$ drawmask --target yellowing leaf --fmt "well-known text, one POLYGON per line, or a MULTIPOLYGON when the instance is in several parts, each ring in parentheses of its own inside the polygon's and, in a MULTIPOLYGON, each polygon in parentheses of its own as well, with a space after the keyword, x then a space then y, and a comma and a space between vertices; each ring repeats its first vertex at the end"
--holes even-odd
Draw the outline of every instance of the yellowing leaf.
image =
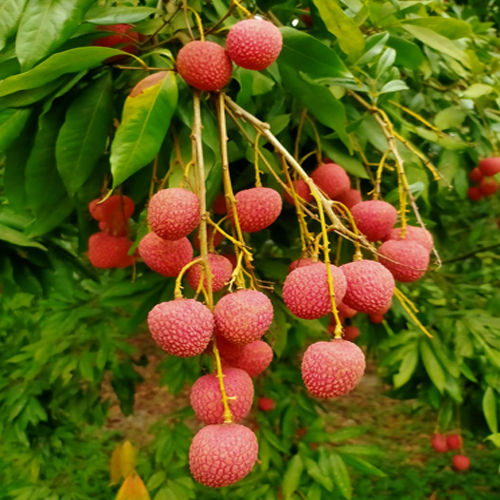
POLYGON ((124 478, 126 478, 135 472, 135 468, 136 462, 137 451, 129 441, 125 441, 122 446, 120 456, 121 472, 124 478))
POLYGON ((121 443, 118 443, 113 452, 111 457, 110 464, 110 484, 112 485, 117 484, 120 480, 122 476, 121 469, 121 453, 122 447, 121 443))
POLYGON ((121 487, 117 495, 116 500, 150 500, 149 494, 141 478, 135 473, 127 477, 121 487))

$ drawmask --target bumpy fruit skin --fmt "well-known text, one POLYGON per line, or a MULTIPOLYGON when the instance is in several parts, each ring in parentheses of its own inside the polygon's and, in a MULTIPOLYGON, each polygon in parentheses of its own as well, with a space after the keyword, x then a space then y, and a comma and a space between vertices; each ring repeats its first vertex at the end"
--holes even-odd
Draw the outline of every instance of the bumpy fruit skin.
MULTIPOLYGON (((139 34, 133 30, 133 26, 129 24, 114 24, 110 25, 100 25, 96 26, 96 30, 103 31, 114 32, 116 34, 103 37, 93 40, 92 45, 97 46, 116 48, 128 53, 133 54, 137 54, 137 47, 133 44, 139 41, 139 34)), ((122 56, 115 56, 107 60, 110 62, 124 58, 122 56)))
POLYGON ((478 168, 480 167, 474 167, 469 174, 469 179, 473 182, 479 182, 483 179, 484 175, 480 169, 478 168))
POLYGON ((420 244, 430 252, 434 245, 433 237, 431 233, 426 229, 419 227, 407 225, 404 238, 401 237, 402 228, 396 228, 392 229, 386 239, 387 240, 401 240, 414 241, 420 244))
POLYGON ((453 467, 458 471, 464 471, 470 468, 470 458, 464 455, 454 455, 452 459, 453 467))
POLYGON ((479 187, 479 189, 482 195, 485 196, 489 196, 495 194, 498 189, 499 185, 497 181, 495 179, 491 178, 485 178, 480 182, 479 187))
POLYGON ((386 308, 390 307, 395 285, 394 279, 390 271, 381 264, 374 261, 366 260, 361 260, 345 264, 340 267, 346 279, 347 287, 343 302, 350 307, 357 310, 368 314, 377 313, 386 308))
MULTIPOLYGON (((230 260, 222 255, 211 253, 208 256, 208 261, 210 269, 212 273, 212 291, 215 292, 221 290, 231 278, 233 266, 230 260)), ((186 275, 186 278, 190 286, 195 290, 198 288, 201 278, 202 265, 198 263, 189 268, 186 275)), ((203 283, 206 290, 208 285, 206 276, 204 274, 204 279, 203 283)))
MULTIPOLYGON (((327 271, 326 264, 322 263, 318 263, 307 266, 297 268, 286 277, 283 287, 283 298, 287 306, 292 313, 300 318, 307 319, 317 319, 331 312, 331 303, 327 278, 327 271)), ((335 295, 335 302, 337 305, 341 303, 346 292, 346 280, 339 268, 335 266, 330 265, 335 295)))
POLYGON ((105 202, 99 203, 100 199, 96 199, 91 201, 88 206, 89 212, 92 217, 103 224, 99 224, 100 229, 116 236, 123 236, 128 234, 128 220, 134 212, 135 206, 133 200, 127 196, 123 195, 111 195, 105 202))
POLYGON ((364 234, 369 241, 374 241, 383 240, 389 234, 397 219, 397 211, 392 205, 384 201, 378 200, 367 200, 359 203, 353 206, 351 212, 358 229, 364 234))
MULTIPOLYGON (((236 209, 241 230, 245 232, 256 232, 266 228, 276 221, 282 210, 282 199, 278 192, 273 189, 264 187, 257 187, 240 191, 235 195, 236 203, 236 209)), ((234 224, 233 210, 229 209, 229 217, 234 224)))
POLYGON ((344 328, 343 336, 342 336, 344 340, 351 341, 352 341, 359 337, 360 333, 360 329, 355 326, 351 325, 344 328))
POLYGON ((320 341, 310 345, 304 353, 301 369, 303 381, 310 394, 320 398, 327 398, 345 395, 355 388, 363 376, 366 364, 363 351, 354 343, 341 339, 335 339, 329 342, 320 341))
POLYGON ((264 397, 262 397, 258 399, 258 406, 260 410, 265 412, 270 411, 272 411, 275 407, 275 403, 273 399, 264 397))
POLYGON ((358 311, 348 306, 342 302, 342 303, 339 304, 337 309, 338 309, 339 314, 344 318, 350 318, 354 317, 357 313, 358 311))
POLYGON ((102 269, 117 268, 124 268, 132 265, 134 261, 134 257, 127 254, 133 242, 127 236, 113 236, 105 232, 99 232, 89 236, 88 247, 88 257, 90 262, 94 267, 102 269))
POLYGON ((195 41, 188 42, 179 52, 176 63, 178 71, 182 78, 190 85, 198 90, 213 91, 220 90, 228 83, 231 78, 232 70, 232 63, 227 52, 219 45, 210 41, 195 41))
POLYGON ((180 357, 191 357, 201 354, 206 348, 214 331, 214 321, 213 316, 209 309, 201 303, 193 299, 177 299, 157 304, 148 314, 148 325, 153 338, 160 347, 170 354, 180 357))
POLYGON ((276 60, 280 53, 282 48, 282 35, 278 28, 268 21, 257 19, 248 19, 236 23, 230 30, 226 39, 226 48, 230 57, 238 66, 252 70, 262 70, 266 68, 276 60))
POLYGON ((226 214, 227 210, 226 205, 226 200, 224 194, 220 193, 215 198, 212 205, 213 214, 222 215, 226 214))
MULTIPOLYGON (((313 197, 307 184, 303 179, 299 179, 292 182, 294 189, 299 197, 301 198, 306 202, 312 202, 313 197)), ((284 196, 285 200, 291 205, 295 206, 295 202, 291 194, 285 191, 284 196)))
POLYGON ((238 344, 247 344, 261 338, 269 328, 273 318, 273 307, 271 302, 267 296, 261 292, 254 290, 239 290, 235 292, 227 294, 218 301, 214 309, 214 315, 217 333, 229 341, 238 344))
POLYGON ((159 71, 148 76, 139 81, 133 88, 129 94, 129 97, 135 97, 143 93, 147 89, 161 82, 167 75, 167 71, 159 71))
POLYGON ((344 204, 347 208, 351 208, 362 201, 362 196, 360 191, 356 189, 351 188, 346 191, 337 198, 338 201, 344 204))
POLYGON ((231 362, 235 366, 247 372, 252 377, 256 377, 266 370, 273 358, 273 352, 271 347, 265 342, 261 340, 257 340, 248 344, 243 347, 241 354, 237 359, 231 362))
POLYGON ((215 338, 218 350, 221 357, 232 365, 236 361, 243 351, 244 345, 240 344, 236 344, 227 340, 217 332, 217 328, 215 328, 215 338))
POLYGON ((456 434, 452 434, 448 436, 447 436, 446 440, 448 449, 451 450, 457 450, 461 448, 463 443, 462 438, 460 435, 456 434))
POLYGON ((467 193, 468 198, 472 201, 478 201, 482 199, 484 195, 483 194, 479 188, 480 187, 478 187, 473 186, 468 188, 467 193))
POLYGON ((317 186, 331 199, 337 199, 350 189, 350 180, 345 170, 341 166, 334 163, 324 163, 316 168, 311 174, 311 177, 317 186))
POLYGON ((404 282, 413 282, 421 278, 425 273, 428 267, 429 261, 429 253, 427 249, 415 241, 405 240, 388 240, 379 247, 379 262, 389 270, 397 281, 404 282))
POLYGON ((478 167, 484 176, 493 176, 500 172, 500 157, 491 157, 480 160, 478 167))
MULTIPOLYGON (((223 406, 219 380, 216 374, 210 374, 202 376, 196 380, 191 389, 190 398, 191 405, 198 419, 207 424, 222 424, 224 421, 224 406, 223 406)), ((250 377, 245 371, 238 368, 228 367, 223 368, 225 390, 228 397, 236 397, 236 399, 229 399, 228 403, 235 423, 240 421, 247 416, 252 406, 254 395, 254 388, 253 383, 250 377)))
POLYGON ((436 452, 441 453, 446 453, 448 450, 447 439, 445 435, 441 434, 434 434, 431 438, 431 445, 436 452))
POLYGON ((200 224, 200 207, 198 198, 194 193, 182 188, 169 188, 158 191, 151 199, 148 208, 148 220, 153 231, 162 238, 168 240, 177 240, 191 233, 200 224))
POLYGON ((147 266, 154 271, 166 277, 176 277, 184 266, 190 262, 193 258, 193 249, 189 240, 185 237, 178 240, 165 240, 161 238, 154 232, 150 232, 142 238, 138 246, 139 254, 147 266))
POLYGON ((239 424, 217 424, 204 427, 194 436, 189 452, 190 470, 195 480, 206 486, 216 488, 231 485, 247 476, 251 471, 257 459, 258 453, 258 443, 255 434, 248 428, 239 424))
POLYGON ((297 268, 302 267, 304 267, 318 262, 316 261, 311 258, 307 257, 302 257, 292 262, 291 262, 288 268, 288 273, 290 273, 297 268))

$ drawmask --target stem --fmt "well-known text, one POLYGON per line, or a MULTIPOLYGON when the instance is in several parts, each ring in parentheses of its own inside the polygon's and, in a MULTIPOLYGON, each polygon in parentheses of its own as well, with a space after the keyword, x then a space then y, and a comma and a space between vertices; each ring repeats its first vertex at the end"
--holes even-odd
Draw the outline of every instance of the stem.
POLYGON ((232 0, 231 3, 237 6, 247 17, 252 18, 253 16, 251 12, 249 11, 243 6, 241 4, 238 0, 232 0))
POLYGON ((177 299, 182 298, 182 279, 185 273, 194 265, 200 262, 202 257, 198 257, 184 266, 179 273, 176 279, 175 283, 174 294, 174 298, 177 299))
POLYGON ((406 298, 406 297, 399 289, 395 288, 394 294, 400 302, 402 306, 414 322, 421 330, 427 337, 432 338, 432 336, 419 320, 415 313, 412 309, 408 304, 409 299, 406 298))
POLYGON ((217 377, 219 381, 219 385, 221 393, 224 410, 223 419, 224 417, 224 423, 232 423, 232 414, 228 402, 228 397, 225 388, 223 379, 224 375, 222 369, 221 358, 217 347, 216 340, 214 335, 212 343, 213 351, 216 364, 216 369, 217 377))
POLYGON ((307 114, 307 108, 304 108, 301 113, 299 122, 297 130, 295 143, 294 148, 294 157, 298 162, 299 158, 299 147, 302 130, 306 114, 307 114))

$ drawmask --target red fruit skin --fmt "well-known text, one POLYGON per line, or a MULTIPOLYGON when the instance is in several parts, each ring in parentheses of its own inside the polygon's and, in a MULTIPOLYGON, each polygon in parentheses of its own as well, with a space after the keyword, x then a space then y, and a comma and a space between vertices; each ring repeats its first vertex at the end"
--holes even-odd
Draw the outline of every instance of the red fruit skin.
POLYGON ((500 172, 500 157, 488 157, 480 160, 478 167, 481 172, 484 176, 493 176, 500 172))
POLYGON ((246 477, 251 471, 257 459, 258 453, 258 443, 255 434, 248 428, 239 424, 216 424, 203 427, 194 437, 189 450, 189 461, 191 473, 196 481, 209 487, 216 488, 231 485, 246 477))
MULTIPOLYGON (((235 195, 237 216, 242 231, 247 232, 257 232, 266 228, 276 221, 282 210, 282 199, 278 192, 273 189, 264 187, 257 187, 240 191, 235 195)), ((229 216, 234 225, 234 217, 233 210, 229 209, 229 216)))
POLYGON ((224 194, 218 194, 215 198, 212 205, 212 209, 214 213, 215 214, 219 215, 223 215, 227 213, 226 204, 226 200, 224 194))
POLYGON ((311 174, 311 177, 316 185, 331 199, 336 199, 342 195, 350 189, 350 180, 345 170, 341 166, 334 163, 324 163, 316 168, 311 174))
POLYGON ((212 336, 214 328, 214 322, 213 315, 207 307, 193 299, 176 299, 158 304, 149 312, 147 321, 152 337, 161 348, 170 354, 180 357, 190 357, 199 355, 205 350, 212 336))
POLYGON ((214 315, 217 333, 229 341, 238 344, 247 344, 261 338, 266 332, 271 324, 273 317, 273 307, 271 302, 267 296, 261 292, 254 290, 239 290, 235 292, 227 294, 218 301, 214 309, 214 315))
POLYGON ((185 237, 178 240, 165 240, 161 238, 153 231, 144 236, 138 246, 139 254, 147 266, 154 271, 166 277, 176 277, 185 265, 189 263, 193 258, 193 249, 189 240, 185 237))
POLYGON ((265 342, 261 340, 257 340, 244 346, 240 355, 236 360, 232 362, 234 366, 246 371, 252 378, 258 376, 268 368, 273 358, 273 352, 271 347, 265 342))
POLYGON ((358 311, 348 306, 342 302, 342 303, 339 304, 337 309, 338 309, 339 314, 345 319, 354 317, 357 313, 358 311))
POLYGON ((89 236, 88 247, 88 257, 90 262, 94 267, 102 269, 118 268, 122 268, 130 266, 134 263, 134 256, 129 256, 128 252, 133 242, 127 236, 113 236, 105 232, 99 232, 89 236))
POLYGON ((341 339, 335 339, 329 342, 320 341, 310 345, 304 353, 301 368, 303 381, 311 395, 321 398, 329 398, 345 395, 355 388, 363 376, 366 364, 363 351, 354 343, 341 339))
POLYGON ((395 286, 394 279, 390 271, 378 262, 366 260, 361 260, 345 264, 340 267, 346 279, 347 289, 343 301, 344 303, 355 310, 369 314, 378 313, 386 308, 390 307, 395 286))
MULTIPOLYGON (((212 276, 212 291, 216 292, 222 289, 231 278, 233 266, 229 259, 219 254, 210 253, 208 256, 208 261, 212 276)), ((196 291, 200 283, 201 277, 202 265, 198 263, 189 268, 186 274, 187 283, 196 291)), ((208 287, 207 277, 204 274, 204 279, 203 283, 206 290, 208 287)))
POLYGON ((434 245, 433 237, 431 233, 426 229, 419 227, 407 225, 404 238, 401 237, 402 228, 393 228, 390 232, 386 238, 386 240, 401 240, 414 241, 420 244, 430 252, 434 245))
POLYGON ((317 263, 318 262, 312 259, 313 258, 306 257, 302 257, 290 263, 290 264, 288 268, 288 273, 290 273, 297 268, 306 266, 317 263))
POLYGON ((129 94, 129 97, 133 98, 143 93, 147 89, 155 85, 160 83, 167 75, 167 71, 159 71, 148 76, 139 81, 133 88, 129 94))
POLYGON ((453 467, 458 471, 464 471, 469 469, 470 465, 470 458, 464 455, 454 455, 452 459, 453 467))
MULTIPOLYGON (((133 31, 133 26, 129 24, 113 24, 111 25, 100 25, 96 26, 96 30, 103 31, 114 32, 116 34, 103 37, 93 40, 92 45, 97 46, 116 48, 131 54, 136 54, 138 50, 135 43, 139 41, 139 33, 133 31)), ((115 56, 106 60, 109 62, 113 62, 122 59, 127 56, 115 56)))
MULTIPOLYGON (((318 263, 307 266, 297 268, 286 277, 283 287, 283 298, 287 306, 292 313, 300 318, 307 319, 317 319, 331 312, 331 303, 328 283, 327 278, 327 269, 325 263, 318 263)), ((336 305, 341 303, 346 292, 346 280, 339 268, 330 264, 335 295, 335 301, 336 305)))
POLYGON ((485 178, 480 182, 479 186, 479 190, 483 196, 488 196, 492 195, 497 192, 499 185, 497 181, 495 179, 491 178, 485 178))
POLYGON ((236 344, 227 340, 217 332, 217 329, 215 329, 215 338, 218 350, 221 357, 232 365, 241 355, 244 345, 240 344, 236 344))
MULTIPOLYGON (((213 243, 213 247, 216 248, 219 246, 223 238, 222 234, 217 230, 214 235, 214 229, 210 226, 207 230, 207 244, 213 243)), ((199 250, 200 248, 199 232, 197 232, 193 238, 193 246, 199 250)))
POLYGON ((389 240, 383 243, 379 248, 379 262, 389 270, 397 281, 404 282, 414 282, 421 278, 425 273, 428 267, 429 261, 429 254, 428 250, 418 243, 414 241, 406 240, 389 240))
POLYGON ((436 452, 441 453, 446 453, 448 450, 447 439, 445 435, 441 434, 435 434, 431 436, 431 445, 436 452))
POLYGON ((473 186, 468 188, 467 193, 468 198, 472 201, 478 201, 482 199, 484 195, 483 194, 479 188, 480 187, 475 187, 473 186))
POLYGON ((448 436, 447 436, 446 440, 448 449, 451 450, 457 450, 461 448, 463 443, 462 437, 460 435, 456 434, 452 434, 448 436))
POLYGON ((351 210, 352 215, 359 231, 363 233, 369 241, 374 241, 383 240, 389 234, 397 219, 397 211, 392 205, 384 201, 378 200, 367 200, 359 203, 353 206, 351 210))
POLYGON ((278 57, 282 48, 282 35, 278 28, 268 21, 257 19, 248 19, 236 23, 230 30, 226 39, 226 48, 230 57, 238 66, 252 70, 263 70, 273 63, 278 57))
POLYGON ((260 410, 265 412, 272 411, 275 407, 275 403, 273 399, 264 397, 262 397, 258 399, 258 406, 260 410))
POLYGON ((362 201, 362 196, 360 190, 350 188, 342 194, 338 196, 337 201, 343 203, 347 208, 351 209, 355 205, 362 201))
POLYGON ((191 233, 200 224, 200 207, 198 198, 194 193, 182 188, 169 188, 158 191, 151 199, 148 208, 148 221, 153 231, 162 238, 168 240, 177 240, 191 233))
POLYGON ((369 319, 371 323, 376 324, 382 324, 385 318, 385 313, 374 313, 369 315, 369 319))
POLYGON ((123 236, 128 234, 128 220, 134 212, 135 208, 133 200, 127 196, 123 195, 113 195, 100 204, 100 199, 96 199, 91 201, 88 206, 90 215, 95 219, 106 224, 99 225, 100 229, 116 236, 123 236))
POLYGON ((484 175, 482 171, 478 168, 480 167, 474 167, 469 174, 469 179, 473 182, 479 182, 483 179, 484 175))
MULTIPOLYGON (((294 189, 299 197, 306 202, 312 202, 313 197, 307 184, 304 180, 300 179, 292 182, 294 189)), ((290 205, 295 206, 294 200, 291 194, 286 191, 285 190, 283 194, 285 199, 290 205)))
POLYGON ((211 91, 221 90, 231 79, 232 71, 232 62, 224 48, 214 42, 208 41, 199 41, 195 40, 188 43, 179 51, 176 63, 179 74, 187 83, 198 90, 211 91))
POLYGON ((358 338, 360 334, 360 329, 355 326, 351 325, 344 328, 343 337, 343 339, 348 341, 352 341, 358 338))
MULTIPOLYGON (((222 424, 224 421, 224 406, 223 406, 219 380, 216 374, 210 374, 202 376, 196 380, 191 389, 190 397, 190 401, 197 418, 205 424, 222 424)), ((254 394, 254 388, 253 383, 250 377, 245 371, 238 368, 226 367, 223 370, 225 391, 228 397, 234 397, 237 399, 229 399, 228 403, 235 423, 240 421, 247 416, 250 411, 253 402, 254 394)))

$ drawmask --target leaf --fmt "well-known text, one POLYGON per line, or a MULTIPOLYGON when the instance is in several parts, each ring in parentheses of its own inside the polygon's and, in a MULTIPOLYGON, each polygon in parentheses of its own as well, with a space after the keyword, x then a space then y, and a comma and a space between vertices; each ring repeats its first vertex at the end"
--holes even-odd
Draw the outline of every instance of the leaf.
POLYGON ((379 78, 390 69, 393 65, 395 61, 396 57, 396 51, 388 46, 382 54, 378 61, 376 69, 376 78, 379 78))
POLYGON ((0 51, 4 48, 7 40, 15 33, 17 28, 22 11, 23 11, 26 0, 3 0, 0 5, 0 51))
POLYGON ((339 430, 332 433, 329 433, 327 438, 329 442, 333 443, 337 443, 348 440, 363 434, 366 432, 366 427, 352 426, 351 427, 347 427, 339 430))
POLYGON ((400 80, 392 80, 394 81, 387 82, 382 88, 379 92, 379 94, 402 91, 404 90, 408 90, 408 87, 404 81, 400 80))
POLYGON ((347 54, 352 58, 356 58, 362 53, 364 46, 364 39, 363 35, 353 19, 346 15, 341 8, 337 0, 313 0, 318 10, 321 17, 327 28, 338 40, 339 45, 342 51, 347 54))
POLYGON ((500 448, 500 433, 495 433, 490 435, 486 438, 486 439, 491 441, 496 447, 500 448))
POLYGON ((463 92, 463 97, 472 99, 476 99, 485 95, 489 95, 491 93, 495 92, 495 88, 489 85, 480 83, 474 83, 463 92))
POLYGON ((13 140, 20 135, 31 113, 31 109, 6 109, 1 111, 0 112, 0 152, 4 152, 9 147, 13 140))
POLYGON ((94 0, 28 0, 19 24, 16 41, 16 53, 23 69, 31 68, 38 62, 50 54, 72 36, 82 22, 84 14, 94 0))
POLYGON ((482 407, 486 422, 487 422, 488 426, 492 433, 498 433, 497 410, 496 396, 494 390, 490 385, 486 390, 483 397, 482 402, 482 407))
POLYGON ((98 160, 104 152, 112 120, 113 101, 112 96, 112 80, 109 72, 98 80, 87 87, 70 105, 67 110, 65 120, 58 134, 55 151, 58 171, 68 192, 72 197, 81 188, 92 172, 98 160))
POLYGON ((418 349, 415 348, 408 351, 405 355, 402 361, 398 372, 393 377, 394 388, 398 388, 402 386, 407 383, 416 369, 419 357, 418 354, 418 349))
POLYGON ((53 55, 35 67, 23 73, 9 77, 0 82, 0 97, 4 96, 25 90, 36 89, 55 80, 65 74, 78 72, 98 66, 106 59, 113 56, 124 54, 121 50, 105 47, 80 47, 57 53, 53 55))
POLYGON ((350 478, 347 468, 341 456, 337 454, 332 453, 329 458, 333 476, 335 483, 339 489, 343 497, 349 500, 352 498, 352 490, 350 478))
POLYGON ((134 97, 128 97, 125 102, 121 124, 118 128, 111 147, 111 169, 113 176, 113 188, 120 184, 151 161, 159 151, 177 104, 178 93, 175 75, 171 72, 167 72, 165 78, 160 82, 146 89, 140 94, 134 97))
POLYGON ((423 54, 418 45, 406 39, 391 35, 386 45, 396 50, 396 57, 395 64, 406 68, 415 70, 420 66, 425 59, 423 54))
POLYGON ((282 486, 283 495, 285 496, 285 499, 289 499, 293 493, 297 490, 300 480, 303 469, 303 464, 301 456, 297 454, 292 457, 288 463, 286 470, 283 477, 282 486))
POLYGON ((449 17, 433 16, 431 17, 423 17, 419 18, 405 19, 404 23, 423 27, 433 31, 450 39, 456 39, 466 37, 473 37, 473 32, 471 26, 468 22, 456 19, 449 17))
POLYGON ((462 108, 458 106, 451 106, 441 110, 436 116, 434 122, 437 127, 442 130, 453 128, 459 128, 464 120, 466 116, 466 111, 462 108))
POLYGON ((442 393, 444 389, 445 385, 445 375, 443 369, 429 345, 427 341, 422 341, 420 344, 420 351, 423 363, 427 373, 429 377, 438 390, 442 393))
POLYGON ((121 469, 121 452, 122 444, 118 443, 113 451, 110 462, 110 484, 113 485, 118 484, 122 476, 121 469))
POLYGON ((305 461, 306 470, 310 477, 320 484, 331 493, 333 490, 333 483, 330 477, 322 473, 319 467, 312 459, 306 458, 305 461))
POLYGON ((360 178, 367 179, 368 175, 364 166, 363 163, 353 156, 351 156, 340 150, 340 148, 326 141, 322 142, 323 150, 330 159, 339 164, 349 173, 355 176, 360 178))
POLYGON ((378 477, 388 477, 385 473, 377 467, 365 460, 351 455, 343 455, 343 459, 346 464, 351 466, 366 474, 372 475, 378 477))
POLYGON ((136 461, 137 451, 128 440, 123 443, 121 448, 120 459, 121 474, 126 478, 133 474, 135 470, 136 465, 136 461))
POLYGON ((129 7, 123 6, 117 7, 97 6, 97 5, 90 8, 85 15, 84 21, 89 23, 106 25, 120 23, 134 23, 142 20, 159 11, 149 7, 129 7))
POLYGON ((141 478, 135 473, 126 478, 119 491, 117 495, 116 500, 150 500, 149 494, 141 478))
POLYGON ((17 230, 0 223, 0 239, 7 242, 18 246, 38 248, 42 250, 48 250, 43 245, 31 239, 23 233, 17 230))

